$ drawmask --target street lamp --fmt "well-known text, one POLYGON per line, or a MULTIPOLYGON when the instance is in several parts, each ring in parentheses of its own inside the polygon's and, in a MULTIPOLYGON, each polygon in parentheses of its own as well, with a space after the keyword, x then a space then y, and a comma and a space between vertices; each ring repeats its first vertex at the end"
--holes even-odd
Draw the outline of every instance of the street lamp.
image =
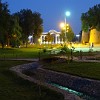
POLYGON ((61 22, 63 23, 60 23, 60 27, 63 28, 65 27, 65 23, 61 22))
POLYGON ((65 26, 66 24, 66 17, 68 17, 72 14, 68 11, 66 12, 65 13, 65 26))
POLYGON ((66 32, 68 32, 69 28, 69 24, 66 23, 66 17, 69 17, 71 15, 70 11, 66 11, 65 14, 66 15, 65 18, 65 43, 66 41, 67 35, 66 37, 66 32))
POLYGON ((66 12, 65 13, 65 22, 60 24, 60 27, 64 30, 65 36, 64 35, 65 39, 65 43, 66 43, 67 35, 66 37, 66 32, 68 32, 69 28, 69 24, 66 23, 66 17, 69 17, 71 13, 68 11, 66 12))
POLYGON ((71 15, 71 14, 68 10, 65 14, 67 17, 71 15))

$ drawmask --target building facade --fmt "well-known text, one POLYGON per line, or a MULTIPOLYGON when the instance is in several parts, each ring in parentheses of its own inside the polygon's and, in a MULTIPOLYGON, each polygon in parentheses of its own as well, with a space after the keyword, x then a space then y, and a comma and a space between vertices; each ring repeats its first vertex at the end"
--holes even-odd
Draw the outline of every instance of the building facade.
MULTIPOLYGON (((42 34, 38 40, 40 41, 38 41, 40 45, 41 44, 59 44, 64 43, 63 40, 60 39, 60 36, 61 32, 57 32, 56 30, 51 30, 48 32, 44 32, 42 34), (53 39, 53 41, 51 42, 45 41, 46 39, 46 35, 47 37, 48 33, 51 35, 52 35, 53 39)), ((33 36, 29 36, 29 41, 32 45, 34 39, 33 36)))
POLYGON ((64 42, 60 39, 60 35, 61 33, 54 30, 49 30, 51 31, 42 33, 41 37, 40 38, 40 43, 43 44, 60 44, 64 42), (51 36, 52 34, 53 40, 52 42, 45 41, 45 39, 48 33, 50 33, 51 36))

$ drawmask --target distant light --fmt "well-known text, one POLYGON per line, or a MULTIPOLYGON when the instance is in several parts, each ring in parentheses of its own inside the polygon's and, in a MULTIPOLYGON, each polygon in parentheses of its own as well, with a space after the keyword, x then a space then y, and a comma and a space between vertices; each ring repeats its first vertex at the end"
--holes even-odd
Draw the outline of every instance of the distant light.
POLYGON ((66 14, 66 16, 70 16, 72 14, 68 11, 64 14, 66 14))
POLYGON ((69 25, 70 24, 66 24, 67 28, 69 25))
POLYGON ((39 38, 38 41, 39 42, 42 40, 39 38))
POLYGON ((32 37, 31 34, 28 38, 29 39, 33 38, 32 37))
POLYGON ((60 27, 63 28, 65 25, 65 23, 60 23, 60 27))
POLYGON ((79 37, 81 35, 76 35, 76 37, 79 37))

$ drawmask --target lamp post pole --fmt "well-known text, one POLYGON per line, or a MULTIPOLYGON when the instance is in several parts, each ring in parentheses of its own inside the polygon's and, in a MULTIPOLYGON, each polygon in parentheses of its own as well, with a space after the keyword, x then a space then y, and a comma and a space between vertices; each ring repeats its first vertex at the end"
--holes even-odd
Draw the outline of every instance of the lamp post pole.
POLYGON ((66 34, 66 15, 65 18, 65 44, 66 42, 66 37, 67 39, 66 34))
POLYGON ((69 17, 70 16, 70 12, 68 11, 64 14, 66 15, 65 18, 65 44, 66 42, 67 37, 66 32, 68 32, 68 31, 69 27, 68 29, 69 26, 66 22, 66 17, 69 17), (67 29, 66 30, 66 28, 67 28, 67 29))

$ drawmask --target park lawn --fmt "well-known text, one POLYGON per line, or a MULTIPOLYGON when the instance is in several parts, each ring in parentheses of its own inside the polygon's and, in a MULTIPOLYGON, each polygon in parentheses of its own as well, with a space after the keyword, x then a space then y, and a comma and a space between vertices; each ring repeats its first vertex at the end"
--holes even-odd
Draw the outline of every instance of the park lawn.
POLYGON ((39 51, 39 49, 33 48, 3 48, 5 49, 0 49, 0 58, 33 58, 36 57, 34 58, 38 57, 39 53, 38 55, 39 51))
MULTIPOLYGON (((47 50, 47 49, 51 48, 49 46, 49 48, 41 46, 39 47, 40 46, 35 46, 35 47, 21 48, 3 48, 5 49, 0 48, 0 59, 15 58, 15 59, 18 58, 16 59, 21 58, 40 58, 38 57, 42 58, 45 57, 52 56, 52 54, 50 54, 50 50, 47 50), (46 48, 46 51, 47 52, 43 52, 45 48, 46 48)), ((92 54, 92 57, 95 53, 96 52, 92 53, 94 52, 83 52, 82 55, 85 56, 91 56, 92 54)), ((73 56, 77 56, 75 57, 80 56, 80 54, 77 50, 77 52, 75 52, 74 51, 73 56)), ((60 47, 59 50, 61 49, 60 47)), ((58 53, 57 55, 59 55, 58 53)))
POLYGON ((30 63, 26 61, 0 61, 0 100, 64 100, 64 98, 62 94, 56 92, 51 90, 46 87, 40 86, 41 90, 41 94, 40 95, 39 86, 33 83, 23 79, 18 76, 9 70, 10 67, 21 64, 26 63, 30 63))
POLYGON ((47 63, 43 63, 43 68, 46 68, 47 69, 56 71, 66 73, 73 75, 80 76, 80 77, 84 77, 93 79, 100 80, 100 63, 92 62, 76 62, 74 61, 69 63, 65 62, 63 63, 59 62, 61 63, 57 62, 47 63))
POLYGON ((17 59, 15 58, 19 59, 17 58, 24 58, 22 59, 27 58, 37 58, 42 57, 40 58, 44 57, 48 57, 50 54, 50 52, 45 52, 44 54, 43 49, 44 48, 41 48, 37 47, 39 48, 35 47, 32 47, 28 48, 7 48, 1 49, 0 47, 0 59, 14 58, 17 59))

